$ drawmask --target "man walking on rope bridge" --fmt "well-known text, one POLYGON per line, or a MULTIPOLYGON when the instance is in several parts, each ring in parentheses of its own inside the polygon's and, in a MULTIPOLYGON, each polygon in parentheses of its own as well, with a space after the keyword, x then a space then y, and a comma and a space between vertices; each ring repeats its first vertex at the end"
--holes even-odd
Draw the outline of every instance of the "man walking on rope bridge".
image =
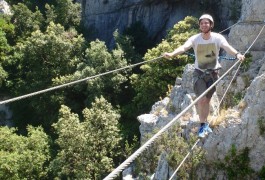
MULTIPOLYGON (((195 70, 193 74, 194 82, 194 91, 197 97, 198 97, 206 90, 217 80, 218 76, 218 70, 221 66, 218 60, 220 48, 222 48, 228 53, 235 56, 239 60, 243 61, 245 57, 242 54, 232 47, 222 35, 211 31, 214 26, 214 21, 211 15, 207 14, 203 14, 199 19, 199 26, 201 33, 194 35, 187 40, 184 44, 176 49, 172 52, 168 52, 164 53, 163 57, 169 59, 180 54, 184 53, 192 47, 194 49, 195 57, 195 70)), ((204 138, 207 133, 211 133, 212 131, 207 122, 207 118, 209 113, 210 101, 212 96, 216 89, 215 86, 203 97, 198 101, 197 106, 198 113, 201 125, 198 132, 198 137, 204 138)))

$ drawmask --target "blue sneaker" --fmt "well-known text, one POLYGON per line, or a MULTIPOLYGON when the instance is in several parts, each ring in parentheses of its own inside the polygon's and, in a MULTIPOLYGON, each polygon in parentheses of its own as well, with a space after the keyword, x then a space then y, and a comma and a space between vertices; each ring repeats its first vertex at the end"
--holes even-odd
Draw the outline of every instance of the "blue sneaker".
POLYGON ((205 124, 205 128, 207 132, 208 133, 212 133, 213 132, 208 123, 205 124))
POLYGON ((212 129, 210 128, 208 123, 205 123, 204 125, 199 128, 198 135, 199 137, 204 138, 208 133, 212 133, 212 129))

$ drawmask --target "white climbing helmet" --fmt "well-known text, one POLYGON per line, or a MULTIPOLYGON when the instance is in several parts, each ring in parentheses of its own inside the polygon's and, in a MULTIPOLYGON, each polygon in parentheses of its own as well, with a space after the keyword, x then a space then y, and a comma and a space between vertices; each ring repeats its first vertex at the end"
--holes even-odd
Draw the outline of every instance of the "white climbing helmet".
POLYGON ((199 19, 199 23, 202 19, 209 19, 213 24, 214 22, 214 21, 211 15, 207 14, 203 14, 199 19))

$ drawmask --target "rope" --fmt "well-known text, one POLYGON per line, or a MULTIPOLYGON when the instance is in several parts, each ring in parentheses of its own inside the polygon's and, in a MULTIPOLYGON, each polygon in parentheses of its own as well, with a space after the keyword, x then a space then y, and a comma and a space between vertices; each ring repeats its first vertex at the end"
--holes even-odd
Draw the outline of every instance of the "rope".
MULTIPOLYGON (((94 78, 109 74, 115 72, 125 69, 134 67, 139 65, 142 64, 149 62, 154 61, 163 57, 164 56, 161 56, 150 60, 138 63, 121 68, 110 71, 96 75, 82 79, 68 83, 60 85, 53 87, 38 91, 24 95, 13 98, 6 100, 0 102, 0 105, 5 104, 16 101, 30 97, 40 94, 44 93, 58 89, 63 88, 67 86, 69 86, 85 81, 87 81, 94 78)), ((235 24, 228 28, 222 31, 222 32, 234 26, 235 24)))
POLYGON ((17 97, 6 100, 0 102, 0 105, 5 104, 16 101, 30 97, 47 92, 58 89, 63 88, 67 86, 69 86, 82 82, 87 81, 91 79, 95 78, 109 74, 122 70, 129 68, 131 68, 145 63, 154 61, 159 59, 163 57, 164 56, 159 56, 159 57, 149 60, 141 62, 131 65, 130 65, 120 68, 110 71, 105 72, 97 75, 92 76, 82 79, 71 82, 64 84, 56 86, 42 90, 35 92, 24 95, 17 97))
MULTIPOLYGON (((232 78, 232 79, 229 84, 227 89, 226 90, 219 103, 218 108, 219 110, 220 105, 224 98, 226 94, 234 79, 236 75, 239 70, 240 66, 241 66, 242 62, 241 62, 236 71, 233 77, 232 78)), ((245 56, 246 54, 250 49, 258 38, 263 30, 265 26, 265 25, 264 25, 255 39, 250 46, 246 51, 244 54, 245 56)))
POLYGON ((201 139, 197 139, 197 140, 192 147, 189 152, 182 161, 178 167, 172 175, 169 180, 173 180, 172 179, 175 175, 179 169, 185 161, 196 146, 197 144, 200 140, 201 139))
POLYGON ((217 110, 219 111, 220 106, 223 100, 226 95, 226 94, 228 91, 228 90, 230 87, 232 83, 235 78, 235 77, 239 70, 241 66, 242 62, 241 62, 236 71, 229 84, 227 88, 220 101, 218 105, 217 110))
MULTIPOLYGON (((179 114, 172 120, 166 125, 158 132, 143 145, 128 158, 113 171, 105 178, 104 179, 104 180, 113 179, 132 162, 145 150, 168 128, 180 117, 194 105, 201 98, 223 78, 227 73, 226 73, 220 78, 211 86, 192 103, 187 107, 179 114)), ((236 63, 229 69, 231 69, 238 63, 236 63)), ((197 139, 196 144, 199 142, 197 139)), ((228 27, 231 28, 232 26, 228 27)), ((226 28, 224 31, 227 30, 226 28)), ((185 159, 183 162, 184 163, 185 159)), ((189 52, 188 54, 190 54, 189 52)))
POLYGON ((238 22, 223 30, 219 32, 220 34, 227 30, 240 23, 240 21, 238 21, 238 22))
MULTIPOLYGON (((226 91, 226 92, 225 92, 223 97, 224 97, 229 87, 230 87, 232 82, 236 75, 242 63, 241 61, 237 61, 224 75, 219 78, 221 79, 231 70, 232 70, 233 67, 240 62, 240 63, 237 70, 236 71, 226 91)), ((197 140, 190 151, 185 157, 181 163, 177 168, 173 174, 170 178, 170 180, 174 177, 177 172, 182 165, 190 154, 191 151, 194 147, 200 140, 201 139, 197 139, 197 140)), ((245 52, 243 55, 246 55, 251 48, 254 44, 260 35, 263 30, 265 26, 264 24, 262 28, 252 43, 249 47, 245 52)), ((216 81, 212 86, 210 86, 207 90, 212 88, 213 86, 213 85, 218 84, 216 83, 220 81, 216 81)), ((219 102, 219 106, 218 107, 220 106, 221 102, 224 99, 222 98, 223 99, 219 102)))
POLYGON ((124 169, 135 159, 145 150, 164 132, 177 120, 182 116, 193 106, 204 96, 219 82, 222 78, 228 74, 228 72, 232 70, 240 61, 238 61, 225 73, 215 82, 203 93, 198 97, 188 106, 179 114, 174 118, 160 130, 151 138, 136 151, 127 159, 121 164, 105 178, 103 179, 106 180, 115 178, 118 174, 120 172, 124 169))

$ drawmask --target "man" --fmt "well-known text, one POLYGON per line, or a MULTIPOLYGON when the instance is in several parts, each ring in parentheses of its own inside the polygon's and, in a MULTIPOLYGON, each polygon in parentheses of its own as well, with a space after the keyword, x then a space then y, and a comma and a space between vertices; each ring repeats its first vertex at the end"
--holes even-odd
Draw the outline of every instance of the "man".
MULTIPOLYGON (((163 56, 168 59, 183 53, 193 47, 195 54, 195 70, 193 75, 194 81, 194 90, 197 97, 199 96, 206 90, 218 79, 217 72, 221 67, 218 61, 219 53, 221 47, 228 53, 234 56, 239 60, 243 61, 245 57, 230 45, 224 37, 220 34, 212 32, 212 28, 214 27, 214 21, 211 15, 207 14, 203 14, 199 19, 199 25, 201 33, 194 35, 187 40, 184 44, 176 49, 172 52, 166 52, 163 56)), ((212 131, 207 122, 207 118, 209 113, 210 101, 212 96, 215 91, 215 88, 212 88, 207 94, 198 101, 197 106, 198 113, 201 125, 198 132, 198 136, 202 138, 209 133, 213 132, 212 131)))

